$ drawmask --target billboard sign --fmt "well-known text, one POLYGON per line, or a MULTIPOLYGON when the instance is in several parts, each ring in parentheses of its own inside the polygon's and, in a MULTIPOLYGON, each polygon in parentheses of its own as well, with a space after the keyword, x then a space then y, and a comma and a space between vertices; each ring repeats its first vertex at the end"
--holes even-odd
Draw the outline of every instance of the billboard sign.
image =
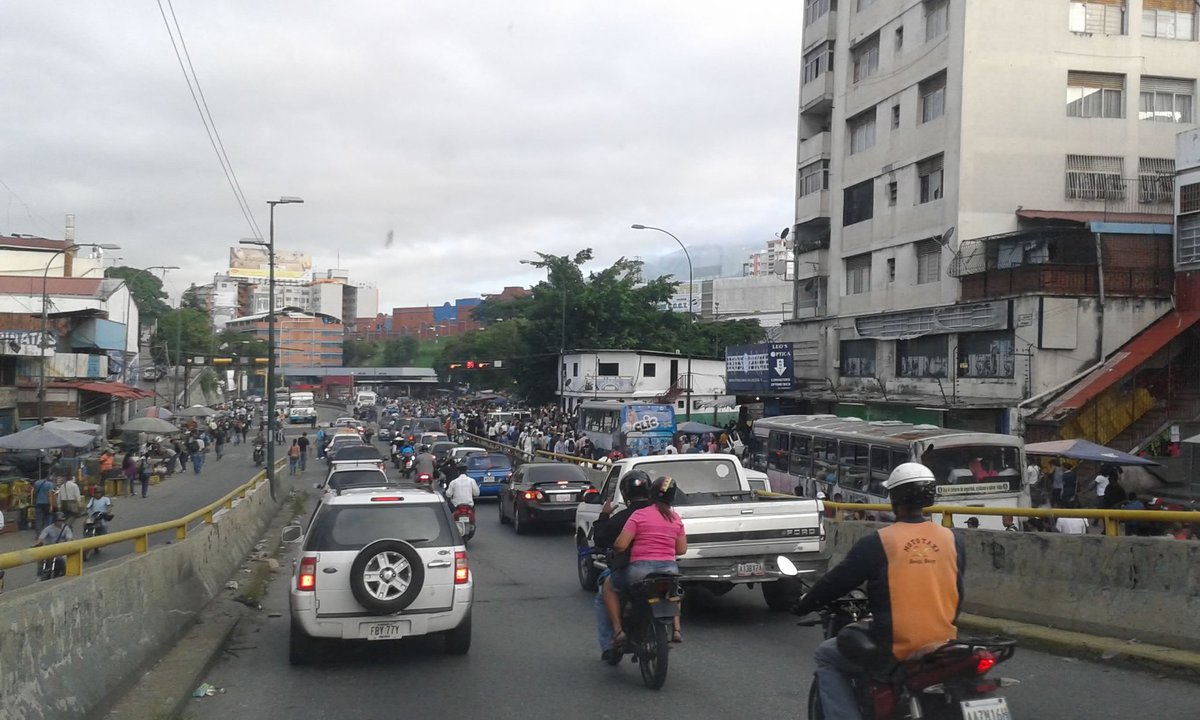
MULTIPOLYGON (((232 277, 266 279, 269 275, 268 253, 265 248, 254 246, 239 246, 230 248, 228 275, 232 277)), ((302 279, 309 276, 313 265, 311 255, 301 251, 283 251, 276 249, 275 274, 277 278, 294 279, 302 279)))
POLYGON ((728 392, 751 392, 792 391, 795 386, 793 348, 792 343, 765 343, 759 344, 728 347, 726 354, 726 384, 728 392))

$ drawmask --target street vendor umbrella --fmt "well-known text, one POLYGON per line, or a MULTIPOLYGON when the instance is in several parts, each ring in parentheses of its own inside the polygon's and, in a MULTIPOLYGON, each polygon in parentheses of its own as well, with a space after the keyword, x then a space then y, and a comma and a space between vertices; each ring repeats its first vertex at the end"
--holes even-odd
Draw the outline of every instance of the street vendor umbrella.
POLYGON ((37 425, 13 434, 0 437, 0 449, 19 450, 38 450, 59 449, 69 447, 83 448, 92 444, 96 440, 92 436, 67 430, 57 430, 41 425, 37 425))
POLYGON ((723 428, 718 427, 695 421, 686 421, 676 426, 676 432, 684 434, 693 434, 718 433, 723 432, 723 428))
POLYGON ((60 419, 45 423, 45 428, 53 430, 64 430, 77 433, 97 433, 100 429, 100 425, 74 419, 60 419))
POLYGON ((151 406, 143 411, 141 414, 142 417, 153 418, 158 418, 164 420, 170 420, 175 414, 166 408, 158 406, 151 406))
POLYGON ((203 405, 194 405, 183 410, 178 411, 177 415, 184 417, 206 417, 216 415, 217 412, 203 405))
POLYGON ((1119 465, 1158 465, 1154 461, 1100 445, 1081 439, 1070 439, 1027 444, 1025 450, 1027 454, 1059 457, 1083 461, 1089 461, 1119 465))
POLYGON ((121 426, 120 430, 124 432, 141 432, 157 434, 177 433, 180 429, 171 423, 159 418, 144 417, 133 419, 121 426))

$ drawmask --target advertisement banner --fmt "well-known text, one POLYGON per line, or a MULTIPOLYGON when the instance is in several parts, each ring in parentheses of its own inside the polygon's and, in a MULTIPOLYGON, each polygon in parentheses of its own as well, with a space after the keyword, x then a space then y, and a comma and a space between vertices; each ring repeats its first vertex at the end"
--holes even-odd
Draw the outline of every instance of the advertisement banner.
POLYGON ((729 347, 726 353, 726 387, 729 392, 742 392, 791 391, 795 386, 793 348, 792 343, 765 343, 729 347))
POLYGON ((674 407, 668 404, 633 404, 622 407, 620 431, 624 437, 624 444, 631 456, 643 456, 662 453, 671 441, 676 430, 674 407))
MULTIPOLYGON (((228 275, 232 277, 267 279, 269 274, 268 254, 265 248, 254 246, 239 246, 230 248, 228 275)), ((276 248, 275 255, 275 278, 301 279, 308 277, 311 272, 313 263, 310 254, 300 251, 282 251, 276 248)))

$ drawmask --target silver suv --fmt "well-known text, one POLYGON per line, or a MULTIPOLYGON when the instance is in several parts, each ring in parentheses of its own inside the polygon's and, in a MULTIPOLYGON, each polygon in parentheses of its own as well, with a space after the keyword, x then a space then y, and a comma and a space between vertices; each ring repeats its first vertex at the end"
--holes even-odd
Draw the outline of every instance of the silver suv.
POLYGON ((465 546, 441 496, 421 487, 397 486, 385 488, 353 488, 323 495, 307 529, 295 525, 283 529, 283 541, 301 543, 290 589, 291 622, 289 660, 293 665, 308 664, 319 654, 320 644, 329 640, 389 640, 434 633, 443 634, 449 653, 466 654, 470 648, 473 581, 465 546))

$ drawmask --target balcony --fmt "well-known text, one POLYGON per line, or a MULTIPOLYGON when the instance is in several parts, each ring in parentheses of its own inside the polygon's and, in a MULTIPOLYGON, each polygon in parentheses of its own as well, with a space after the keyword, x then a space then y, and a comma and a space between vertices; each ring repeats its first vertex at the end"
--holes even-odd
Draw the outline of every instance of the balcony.
POLYGON ((821 42, 836 40, 836 28, 837 10, 828 11, 813 19, 811 23, 804 25, 802 44, 805 51, 821 42))
POLYGON ((832 109, 834 94, 834 74, 829 71, 802 85, 800 93, 800 113, 808 115, 826 115, 832 109))
POLYGON ((825 189, 809 193, 796 199, 796 213, 795 217, 798 224, 807 222, 816 218, 828 218, 830 213, 829 206, 829 191, 825 189))
MULTIPOLYGON (((1047 264, 995 269, 961 278, 961 300, 966 301, 992 299, 1003 296, 1038 294, 1046 294, 1074 296, 1099 294, 1097 266, 1080 265, 1053 265, 1047 264)), ((1104 294, 1114 296, 1153 297, 1169 297, 1173 289, 1173 271, 1166 269, 1124 269, 1104 270, 1104 294)))
POLYGON ((795 297, 793 318, 798 320, 825 316, 828 281, 828 275, 815 275, 806 279, 797 279, 795 286, 795 297))
POLYGON ((800 141, 797 152, 797 167, 802 168, 820 160, 829 160, 831 156, 831 133, 826 129, 800 141))

